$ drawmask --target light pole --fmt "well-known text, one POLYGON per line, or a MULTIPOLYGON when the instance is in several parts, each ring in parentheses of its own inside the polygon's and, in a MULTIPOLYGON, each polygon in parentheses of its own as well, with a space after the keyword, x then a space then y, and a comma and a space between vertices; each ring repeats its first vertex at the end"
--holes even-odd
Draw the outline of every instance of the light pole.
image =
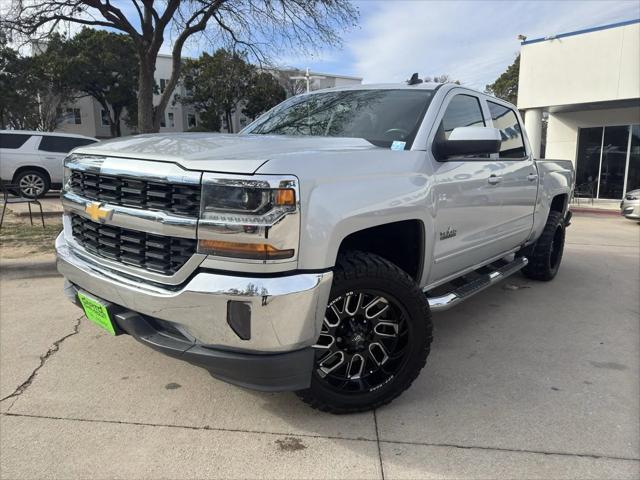
POLYGON ((310 71, 308 67, 307 66, 306 71, 304 76, 293 76, 289 78, 292 80, 305 80, 306 82, 306 92, 309 93, 310 91, 310 81, 312 80, 319 79, 323 79, 327 77, 315 75, 310 75, 310 71))

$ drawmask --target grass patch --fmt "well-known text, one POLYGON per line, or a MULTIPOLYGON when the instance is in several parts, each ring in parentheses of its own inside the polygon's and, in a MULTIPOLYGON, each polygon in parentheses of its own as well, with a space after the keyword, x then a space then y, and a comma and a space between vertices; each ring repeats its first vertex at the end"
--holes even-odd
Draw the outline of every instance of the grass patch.
POLYGON ((18 249, 26 254, 33 253, 45 253, 54 251, 54 245, 56 237, 62 230, 62 224, 58 219, 45 221, 45 227, 35 221, 33 226, 28 222, 18 222, 14 216, 7 217, 0 230, 0 249, 7 248, 13 250, 18 249))

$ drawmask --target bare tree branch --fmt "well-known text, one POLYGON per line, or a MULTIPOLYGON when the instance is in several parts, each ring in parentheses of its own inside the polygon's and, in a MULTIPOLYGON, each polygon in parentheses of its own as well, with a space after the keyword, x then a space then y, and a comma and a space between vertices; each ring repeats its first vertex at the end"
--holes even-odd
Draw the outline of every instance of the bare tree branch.
POLYGON ((241 47, 249 56, 249 60, 263 64, 287 50, 306 52, 340 44, 340 32, 344 29, 353 26, 357 18, 357 10, 347 0, 130 0, 135 11, 130 19, 122 8, 123 0, 116 5, 110 0, 4 0, 10 2, 9 13, 0 22, 0 28, 30 40, 46 38, 64 22, 118 30, 126 33, 133 39, 139 59, 138 124, 140 132, 157 131, 162 117, 179 79, 184 45, 192 38, 204 38, 217 48, 223 46, 241 47), (173 72, 157 106, 153 106, 154 76, 157 56, 162 46, 173 32, 172 63, 173 72))

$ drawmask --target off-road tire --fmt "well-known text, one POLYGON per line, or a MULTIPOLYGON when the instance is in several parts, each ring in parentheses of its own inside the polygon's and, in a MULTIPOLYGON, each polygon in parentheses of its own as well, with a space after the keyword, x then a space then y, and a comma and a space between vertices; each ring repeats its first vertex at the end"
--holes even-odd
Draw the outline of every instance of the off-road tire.
POLYGON ((342 414, 366 411, 377 408, 390 402, 408 388, 425 365, 432 339, 432 325, 429 304, 424 294, 413 279, 396 265, 377 255, 356 251, 352 251, 340 256, 335 267, 329 305, 333 300, 356 292, 360 289, 380 292, 404 308, 403 323, 406 327, 403 351, 407 352, 399 364, 398 369, 385 383, 369 391, 349 392, 338 391, 322 379, 318 372, 319 358, 315 359, 310 388, 297 392, 298 396, 313 408, 336 414, 342 414))
POLYGON ((555 277, 559 269, 563 254, 565 239, 565 228, 564 217, 561 212, 551 211, 548 218, 542 234, 532 248, 530 252, 527 256, 529 263, 522 271, 525 276, 532 279, 542 281, 550 281, 555 277))

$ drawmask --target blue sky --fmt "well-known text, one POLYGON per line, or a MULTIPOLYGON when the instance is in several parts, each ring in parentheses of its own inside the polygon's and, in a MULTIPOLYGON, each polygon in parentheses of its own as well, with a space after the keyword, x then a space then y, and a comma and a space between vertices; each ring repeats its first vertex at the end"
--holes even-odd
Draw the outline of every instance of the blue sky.
POLYGON ((517 36, 521 33, 531 39, 640 17, 640 1, 595 1, 464 1, 390 0, 384 1, 365 0, 354 2, 361 11, 360 25, 357 29, 347 32, 341 49, 327 49, 314 56, 292 56, 280 58, 280 63, 304 68, 308 66, 317 71, 362 76, 365 83, 396 82, 406 79, 414 72, 419 72, 422 77, 447 74, 471 87, 482 89, 504 71, 518 53, 520 46, 517 36))
MULTIPOLYGON (((301 68, 310 67, 313 71, 359 76, 367 83, 404 81, 414 72, 419 72, 421 77, 447 74, 465 85, 483 90, 486 85, 493 82, 513 61, 519 51, 520 43, 517 37, 520 33, 531 39, 627 20, 640 18, 640 0, 447 0, 352 0, 360 12, 359 26, 343 33, 342 48, 326 48, 313 55, 303 55, 293 52, 285 53, 273 59, 276 65, 301 68)), ((195 38, 185 45, 184 55, 193 57, 215 48, 210 42, 195 38)), ((133 18, 137 15, 129 0, 112 0, 133 18)), ((163 45, 163 53, 171 53, 171 38, 170 34, 163 45)), ((9 4, 10 0, 0 0, 0 11, 9 4)), ((70 33, 79 29, 78 24, 68 28, 70 33)))

